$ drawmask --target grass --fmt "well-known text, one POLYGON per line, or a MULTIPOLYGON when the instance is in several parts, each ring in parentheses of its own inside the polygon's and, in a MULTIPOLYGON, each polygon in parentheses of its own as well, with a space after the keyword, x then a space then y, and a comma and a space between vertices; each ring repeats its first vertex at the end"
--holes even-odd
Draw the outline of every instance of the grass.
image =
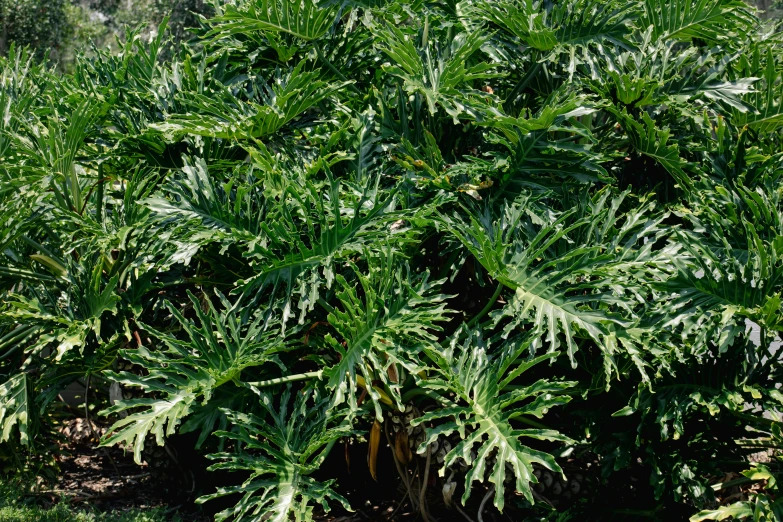
POLYGON ((49 509, 37 506, 21 505, 0 507, 0 522, 169 522, 161 510, 133 510, 125 512, 108 512, 100 513, 74 509, 63 504, 59 504, 49 509))
POLYGON ((76 508, 63 503, 48 508, 37 504, 29 498, 24 497, 21 493, 25 488, 19 484, 0 484, 0 522, 183 522, 179 516, 167 516, 163 509, 134 509, 123 511, 101 512, 87 508, 76 508))

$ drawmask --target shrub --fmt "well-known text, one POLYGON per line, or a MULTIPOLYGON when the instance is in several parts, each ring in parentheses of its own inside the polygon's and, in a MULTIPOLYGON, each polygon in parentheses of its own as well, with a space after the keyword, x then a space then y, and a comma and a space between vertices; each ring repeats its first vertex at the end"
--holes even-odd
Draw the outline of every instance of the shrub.
MULTIPOLYGON (((386 1, 239 0, 217 3, 194 44, 172 61, 159 61, 164 29, 150 43, 130 36, 121 54, 78 59, 73 74, 58 77, 19 51, 4 60, 0 96, 1 249, 2 439, 35 448, 57 392, 75 380, 139 388, 144 396, 119 400, 102 413, 115 422, 102 444, 126 446, 140 463, 146 442, 161 444, 174 433, 198 432, 198 447, 216 461, 212 468, 237 471, 238 481, 202 499, 238 494, 237 504, 217 517, 238 520, 308 519, 316 506, 349 505, 322 465, 338 441, 367 438, 372 476, 382 438, 389 443, 409 502, 426 517, 428 494, 456 509, 517 509, 524 516, 579 516, 580 511, 677 517, 717 508, 723 474, 746 469, 752 453, 781 444, 781 352, 775 341, 783 325, 782 95, 780 39, 739 0, 414 2, 386 1)), ((781 510, 772 493, 765 499, 768 518, 781 510)), ((774 462, 766 474, 752 480, 774 480, 774 462)))

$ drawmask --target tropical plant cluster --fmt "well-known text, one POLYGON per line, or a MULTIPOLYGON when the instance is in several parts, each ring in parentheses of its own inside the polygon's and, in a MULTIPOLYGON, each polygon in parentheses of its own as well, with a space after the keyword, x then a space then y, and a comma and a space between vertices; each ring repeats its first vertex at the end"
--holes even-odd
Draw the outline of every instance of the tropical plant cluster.
POLYGON ((59 76, 18 48, 3 60, 0 81, 0 369, 0 438, 19 466, 30 466, 42 452, 61 389, 78 380, 111 402, 100 414, 112 425, 100 444, 126 448, 141 463, 149 449, 183 433, 193 433, 196 447, 235 480, 200 498, 234 497, 216 520, 308 520, 327 509, 354 509, 325 462, 343 463, 343 445, 365 444, 371 476, 395 474, 402 502, 430 521, 440 509, 474 521, 501 511, 516 520, 639 518, 781 520, 783 504, 777 488, 781 445, 783 292, 783 55, 780 34, 740 0, 496 0, 236 0, 214 2, 215 17, 201 19, 197 39, 170 60, 161 60, 165 30, 148 42, 131 34, 119 53, 78 58, 72 74, 59 76), (382 453, 393 456, 394 469, 377 467, 382 453))

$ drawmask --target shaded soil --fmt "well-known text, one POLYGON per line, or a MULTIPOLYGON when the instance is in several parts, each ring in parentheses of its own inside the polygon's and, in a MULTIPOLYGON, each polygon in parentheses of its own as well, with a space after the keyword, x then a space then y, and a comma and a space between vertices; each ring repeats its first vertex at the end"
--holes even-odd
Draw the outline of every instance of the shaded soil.
POLYGON ((58 445, 58 450, 54 457, 59 469, 56 483, 45 486, 36 495, 47 503, 65 502, 75 507, 85 506, 102 511, 124 511, 130 509, 162 508, 172 513, 177 513, 186 521, 205 522, 213 519, 194 503, 195 497, 191 488, 185 485, 185 476, 170 458, 163 458, 152 465, 146 461, 140 466, 134 462, 132 453, 116 447, 98 448, 97 441, 106 428, 93 423, 92 430, 84 419, 74 419, 59 429, 63 436, 58 445))
MULTIPOLYGON (((82 505, 103 511, 123 511, 132 508, 142 509, 161 507, 189 522, 205 522, 213 520, 213 515, 194 503, 196 496, 183 483, 183 477, 172 476, 179 472, 172 461, 164 462, 162 466, 152 466, 146 462, 141 466, 134 463, 132 453, 116 448, 99 448, 87 443, 69 443, 61 446, 61 453, 56 457, 60 470, 60 477, 55 486, 40 493, 48 503, 66 502, 74 506, 82 505)), ((396 521, 412 521, 418 517, 406 506, 390 500, 368 501, 351 513, 338 508, 326 513, 317 513, 315 519, 321 522, 396 521)), ((361 495, 358 491, 344 492, 349 498, 361 495)))
MULTIPOLYGON (((103 511, 122 511, 130 509, 162 508, 188 522, 205 522, 214 520, 214 513, 233 505, 239 497, 215 500, 203 506, 195 505, 195 498, 215 491, 216 486, 236 483, 242 479, 233 474, 206 471, 207 460, 193 452, 193 440, 173 437, 171 446, 164 448, 156 446, 154 441, 148 441, 141 467, 134 462, 132 453, 116 447, 97 448, 97 441, 105 427, 88 425, 83 419, 74 419, 60 429, 62 437, 56 459, 59 468, 58 481, 36 495, 48 504, 66 502, 76 507, 85 506, 103 511)), ((317 479, 337 478, 339 493, 345 496, 354 509, 352 513, 337 507, 327 514, 317 507, 315 519, 319 522, 354 522, 367 521, 410 522, 423 519, 413 509, 401 484, 388 446, 382 446, 379 453, 377 481, 370 476, 366 463, 366 444, 352 444, 333 452, 322 468, 324 476, 317 479)), ((466 520, 460 513, 446 508, 441 494, 442 482, 432 472, 427 489, 427 503, 431 522, 466 520)), ((483 514, 485 522, 518 521, 531 512, 514 507, 514 496, 508 496, 504 515, 495 511, 489 502, 483 514)), ((721 489, 717 499, 723 505, 748 498, 762 484, 744 484, 721 489)), ((474 521, 485 492, 477 489, 465 511, 474 521)), ((736 473, 729 473, 722 477, 715 477, 715 483, 730 482, 742 477, 736 473)), ((606 509, 613 509, 620 500, 617 495, 606 495, 606 509)), ((694 511, 689 507, 688 512, 662 518, 671 520, 684 519, 694 511)), ((640 482, 646 475, 640 472, 626 477, 629 482, 640 482)), ((583 488, 593 491, 596 485, 586 476, 583 488)), ((577 477, 578 467, 570 474, 577 477)), ((641 500, 637 495, 635 501, 638 506, 641 500)))
MULTIPOLYGON (((136 465, 132 452, 116 447, 97 447, 98 438, 105 432, 106 426, 88 423, 79 417, 60 427, 61 440, 55 459, 59 468, 57 482, 44 487, 37 495, 46 504, 67 503, 76 507, 85 506, 102 511, 124 511, 130 509, 163 508, 189 522, 205 522, 214 520, 214 511, 227 507, 239 498, 233 498, 223 505, 218 501, 215 505, 203 507, 195 504, 195 498, 215 488, 212 484, 204 483, 204 479, 213 475, 200 476, 197 469, 206 463, 194 461, 191 455, 178 455, 175 448, 163 449, 150 440, 145 448, 143 465, 136 465)), ((315 519, 321 522, 394 521, 413 521, 417 516, 405 505, 401 506, 393 499, 376 498, 366 502, 351 513, 337 507, 328 513, 318 512, 315 519)), ((355 506, 365 492, 352 489, 360 485, 354 482, 350 491, 342 491, 355 506)), ((183 441, 182 447, 189 443, 183 441)))
MULTIPOLYGON (((36 495, 47 504, 65 502, 75 507, 83 506, 104 511, 122 511, 130 509, 163 508, 189 522, 213 521, 215 512, 233 505, 239 497, 211 502, 203 506, 195 505, 195 499, 214 490, 217 484, 237 483, 238 477, 231 474, 227 476, 205 471, 207 462, 184 452, 194 443, 188 439, 176 441, 167 449, 156 446, 153 440, 147 441, 141 466, 134 462, 132 452, 116 447, 99 448, 96 443, 107 427, 88 423, 83 419, 73 419, 58 430, 62 436, 55 459, 59 468, 57 482, 45 488, 36 495)), ((314 520, 321 522, 348 522, 371 521, 408 522, 422 518, 413 511, 409 501, 399 502, 404 496, 387 447, 380 453, 378 482, 372 479, 363 460, 366 448, 357 446, 352 467, 347 465, 341 452, 336 452, 324 467, 337 476, 340 485, 339 492, 347 498, 355 510, 350 513, 338 506, 327 513, 317 506, 314 520)), ((429 508, 433 522, 462 519, 457 512, 445 509, 438 495, 431 495, 429 508)), ((497 519, 486 512, 485 521, 511 520, 505 517, 497 519)))

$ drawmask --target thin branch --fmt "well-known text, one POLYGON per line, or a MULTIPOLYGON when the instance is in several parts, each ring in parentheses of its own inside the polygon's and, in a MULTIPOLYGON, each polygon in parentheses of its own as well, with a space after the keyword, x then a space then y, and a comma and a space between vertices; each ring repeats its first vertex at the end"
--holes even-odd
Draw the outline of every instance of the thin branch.
POLYGON ((394 445, 389 432, 389 423, 384 423, 384 431, 392 454, 396 469, 405 486, 407 491, 407 495, 409 498, 413 509, 418 511, 418 504, 415 498, 412 494, 411 487, 407 474, 407 470, 401 465, 394 449, 394 445))
POLYGON ((476 522, 459 506, 458 502, 454 502, 454 506, 459 513, 469 522, 476 522))
POLYGON ((487 492, 484 497, 479 507, 478 514, 478 522, 484 522, 483 517, 483 512, 485 508, 487 501, 491 498, 495 491, 495 485, 493 485, 487 492))
POLYGON ((428 443, 426 453, 426 460, 422 480, 419 496, 419 502, 420 512, 425 522, 430 522, 425 505, 425 498, 429 476, 429 473, 431 461, 431 448, 428 443))
POLYGON ((92 426, 89 414, 88 399, 89 390, 91 377, 91 374, 88 374, 86 379, 84 401, 84 409, 85 417, 90 433, 91 441, 95 436, 95 432, 92 426))

